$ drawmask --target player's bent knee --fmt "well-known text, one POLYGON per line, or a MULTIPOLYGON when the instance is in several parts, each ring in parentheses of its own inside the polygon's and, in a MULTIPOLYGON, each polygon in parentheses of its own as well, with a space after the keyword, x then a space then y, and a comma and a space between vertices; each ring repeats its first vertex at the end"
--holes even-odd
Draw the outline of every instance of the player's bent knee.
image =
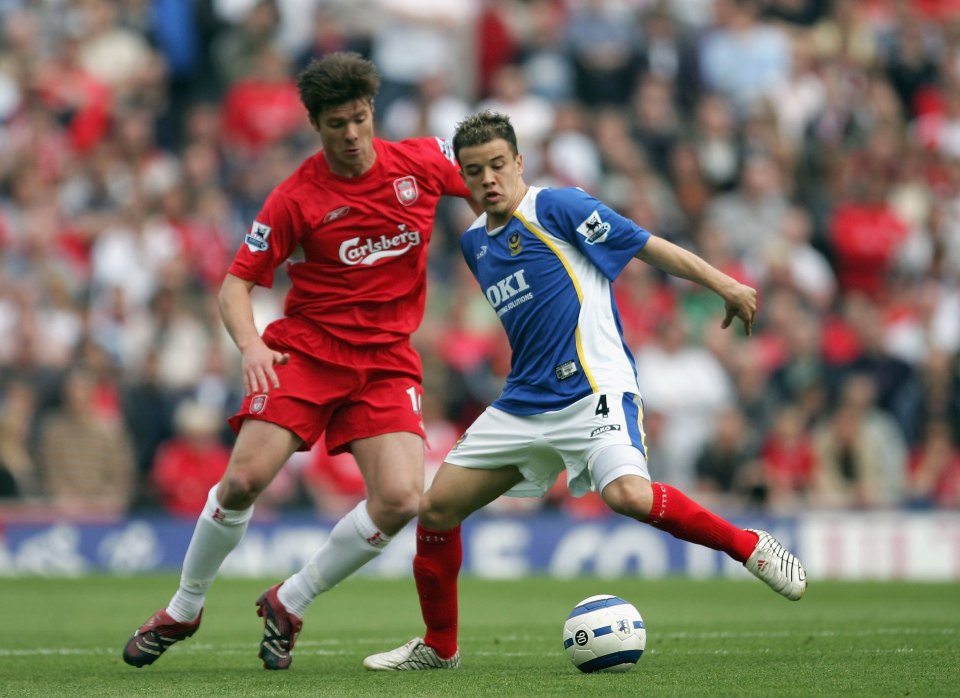
POLYGON ((418 520, 421 526, 432 530, 441 531, 449 530, 461 523, 462 517, 458 511, 438 500, 429 492, 422 498, 418 516, 418 520))
POLYGON ((421 526, 428 529, 436 531, 447 531, 452 529, 461 523, 461 518, 451 513, 445 513, 434 511, 423 512, 418 518, 418 521, 421 526))
POLYGON ((612 482, 603 489, 601 495, 604 500, 613 511, 619 514, 640 520, 647 520, 653 503, 653 495, 649 480, 636 476, 622 476, 612 482))
POLYGON ((227 473, 221 481, 218 491, 218 499, 224 508, 234 510, 246 509, 253 504, 266 485, 244 472, 227 473))
POLYGON ((368 506, 374 519, 385 522, 387 525, 401 527, 416 516, 420 505, 421 493, 413 488, 402 492, 395 491, 388 493, 368 493, 368 506))
POLYGON ((385 518, 391 519, 397 521, 407 522, 413 519, 417 515, 418 509, 418 504, 417 500, 411 499, 403 502, 391 502, 385 503, 381 510, 385 518))
POLYGON ((653 498, 645 456, 640 450, 632 446, 623 444, 615 444, 600 450, 592 459, 590 464, 591 474, 603 499, 614 512, 641 520, 646 520, 652 506, 653 498))

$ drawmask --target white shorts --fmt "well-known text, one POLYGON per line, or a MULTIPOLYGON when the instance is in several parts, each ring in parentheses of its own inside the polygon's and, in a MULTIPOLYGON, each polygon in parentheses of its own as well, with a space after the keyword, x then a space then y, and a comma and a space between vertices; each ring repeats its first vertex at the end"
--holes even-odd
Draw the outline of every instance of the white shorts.
POLYGON ((466 468, 495 469, 513 465, 518 468, 524 479, 505 494, 518 497, 541 497, 548 491, 562 471, 566 471, 568 488, 573 496, 582 496, 591 490, 600 491, 608 484, 622 475, 633 474, 649 479, 642 423, 642 401, 636 394, 592 394, 561 410, 522 416, 510 414, 489 406, 469 428, 446 457, 446 462, 466 468))

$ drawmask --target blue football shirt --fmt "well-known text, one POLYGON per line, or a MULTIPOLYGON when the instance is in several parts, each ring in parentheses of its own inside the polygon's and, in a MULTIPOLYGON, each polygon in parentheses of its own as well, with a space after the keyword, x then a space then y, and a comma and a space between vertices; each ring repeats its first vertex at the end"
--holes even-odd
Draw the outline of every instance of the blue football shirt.
POLYGON ((514 356, 504 390, 493 406, 511 414, 526 415, 561 409, 590 394, 610 392, 639 393, 633 356, 625 342, 610 283, 649 240, 650 233, 578 188, 530 188, 508 224, 488 233, 485 213, 461 236, 461 248, 467 263, 506 330, 514 356))

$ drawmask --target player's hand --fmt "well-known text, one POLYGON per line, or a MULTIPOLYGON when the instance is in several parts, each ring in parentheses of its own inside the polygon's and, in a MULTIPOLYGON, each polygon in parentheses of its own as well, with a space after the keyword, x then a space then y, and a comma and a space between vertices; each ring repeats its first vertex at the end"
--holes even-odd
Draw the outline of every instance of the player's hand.
POLYGON ((757 293, 754 288, 739 283, 724 297, 726 313, 720 328, 725 329, 729 327, 735 318, 740 318, 743 324, 745 332, 748 336, 752 334, 752 325, 757 307, 757 293))
POLYGON ((243 351, 241 366, 244 383, 245 395, 264 393, 269 393, 271 388, 279 388, 280 383, 273 366, 278 364, 283 365, 289 362, 289 354, 272 350, 261 342, 243 351))

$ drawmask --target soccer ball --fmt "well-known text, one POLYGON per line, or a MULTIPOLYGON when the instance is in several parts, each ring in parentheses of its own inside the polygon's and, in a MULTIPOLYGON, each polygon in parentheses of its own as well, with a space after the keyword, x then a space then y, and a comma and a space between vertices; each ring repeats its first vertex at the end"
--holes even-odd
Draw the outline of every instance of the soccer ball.
POLYGON ((585 599, 576 605, 566 620, 563 629, 563 639, 564 647, 573 664, 582 671, 588 673, 601 671, 612 672, 624 672, 632 669, 641 657, 645 648, 646 634, 643 619, 635 607, 620 597, 609 595, 597 595, 585 599))

